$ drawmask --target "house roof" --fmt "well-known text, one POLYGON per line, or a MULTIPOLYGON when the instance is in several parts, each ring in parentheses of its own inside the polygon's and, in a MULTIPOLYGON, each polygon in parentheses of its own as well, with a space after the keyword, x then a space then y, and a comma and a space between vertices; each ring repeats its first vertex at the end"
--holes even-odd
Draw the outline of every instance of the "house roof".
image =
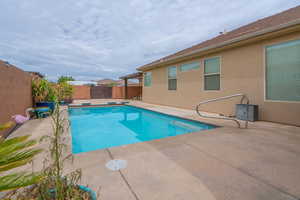
POLYGON ((198 53, 202 50, 204 51, 209 49, 216 48, 220 45, 228 45, 231 41, 236 42, 240 38, 241 40, 246 39, 250 39, 242 36, 250 35, 248 37, 254 36, 258 33, 265 34, 264 30, 276 31, 270 28, 277 28, 278 30, 289 26, 296 25, 300 24, 300 6, 298 6, 282 12, 259 20, 226 33, 221 34, 218 36, 188 48, 182 50, 177 52, 150 63, 137 68, 137 69, 142 71, 147 69, 152 68, 159 64, 172 60, 179 57, 183 57, 194 53, 198 53))
POLYGON ((71 85, 97 85, 97 82, 93 81, 66 81, 71 85))
POLYGON ((97 83, 99 85, 114 84, 118 84, 120 83, 116 80, 110 79, 101 79, 103 80, 98 80, 97 83))
MULTIPOLYGON (((120 85, 124 85, 124 80, 120 80, 106 79, 101 79, 103 80, 98 80, 97 83, 99 85, 109 85, 114 84, 120 86, 120 85)), ((137 83, 130 81, 128 81, 128 85, 134 85, 137 83)))
POLYGON ((31 75, 36 76, 40 78, 44 78, 44 75, 39 72, 30 71, 26 71, 31 75))

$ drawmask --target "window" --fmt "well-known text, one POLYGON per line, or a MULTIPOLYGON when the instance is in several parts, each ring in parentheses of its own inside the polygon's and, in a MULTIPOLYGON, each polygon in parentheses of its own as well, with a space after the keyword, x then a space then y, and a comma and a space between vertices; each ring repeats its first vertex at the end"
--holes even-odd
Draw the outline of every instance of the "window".
POLYGON ((152 85, 152 73, 151 72, 147 72, 145 73, 144 74, 144 86, 148 87, 152 85))
POLYGON ((177 88, 177 70, 176 66, 171 66, 173 67, 168 67, 168 90, 176 90, 177 88))
POLYGON ((193 63, 182 64, 180 67, 180 71, 183 72, 184 72, 200 68, 200 62, 191 62, 193 63))
POLYGON ((220 58, 218 57, 214 57, 216 58, 212 58, 204 60, 204 90, 220 90, 220 58))
POLYGON ((289 101, 300 101, 300 40, 295 40, 297 41, 292 41, 274 45, 266 47, 266 100, 289 101))

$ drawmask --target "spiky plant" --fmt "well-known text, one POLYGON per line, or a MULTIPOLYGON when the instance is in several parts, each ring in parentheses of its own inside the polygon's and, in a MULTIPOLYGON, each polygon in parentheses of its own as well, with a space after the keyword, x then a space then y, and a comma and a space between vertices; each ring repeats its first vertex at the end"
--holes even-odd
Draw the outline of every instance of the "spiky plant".
POLYGON ((81 190, 77 185, 81 178, 81 171, 82 170, 78 169, 68 174, 63 174, 64 168, 64 162, 68 160, 72 160, 72 155, 65 155, 67 146, 64 142, 64 137, 63 135, 66 130, 68 122, 63 116, 59 106, 58 102, 56 102, 55 110, 51 116, 53 123, 53 134, 48 136, 43 137, 42 139, 47 139, 49 142, 49 156, 50 160, 46 159, 45 162, 49 166, 44 170, 45 178, 38 185, 38 191, 40 199, 47 200, 51 200, 55 197, 56 200, 83 200, 88 198, 89 194, 81 190))
MULTIPOLYGON (((36 144, 36 140, 29 140, 29 135, 25 136, 17 137, 10 139, 5 139, 0 136, 0 192, 10 190, 16 189, 37 183, 41 179, 41 175, 37 173, 28 173, 23 171, 14 173, 9 173, 9 170, 25 165, 31 162, 34 156, 41 152, 41 149, 37 149, 31 148, 36 144)), ((0 125, 0 131, 7 129, 13 126, 13 122, 9 122, 3 125, 0 125)))
POLYGON ((61 110, 57 101, 53 114, 51 115, 52 121, 53 134, 42 136, 41 141, 46 140, 49 144, 48 151, 45 152, 49 154, 44 158, 43 179, 36 184, 32 185, 32 187, 27 187, 24 189, 17 191, 10 196, 7 197, 19 200, 55 200, 90 200, 90 193, 83 190, 81 188, 78 184, 81 178, 81 171, 82 170, 78 169, 67 174, 64 173, 64 162, 68 160, 72 161, 72 155, 66 155, 66 150, 67 146, 64 142, 64 134, 68 121, 61 115, 63 111, 61 110))

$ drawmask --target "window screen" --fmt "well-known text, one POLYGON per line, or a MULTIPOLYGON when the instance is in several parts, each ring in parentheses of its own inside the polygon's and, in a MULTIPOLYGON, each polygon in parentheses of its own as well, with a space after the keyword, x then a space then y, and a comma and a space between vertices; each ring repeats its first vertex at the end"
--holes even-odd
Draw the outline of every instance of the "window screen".
POLYGON ((152 73, 150 72, 146 72, 144 75, 144 86, 146 86, 147 87, 152 85, 152 73))
POLYGON ((192 62, 194 63, 189 63, 181 65, 180 67, 180 71, 183 72, 184 72, 197 69, 200 68, 200 62, 192 62))
POLYGON ((274 45, 266 47, 266 100, 292 101, 300 101, 300 40, 283 43, 274 45))
POLYGON ((212 58, 204 60, 204 90, 220 90, 220 58, 218 57, 214 58, 212 58))
POLYGON ((171 66, 173 67, 168 67, 168 90, 176 90, 177 88, 177 70, 176 66, 171 66))

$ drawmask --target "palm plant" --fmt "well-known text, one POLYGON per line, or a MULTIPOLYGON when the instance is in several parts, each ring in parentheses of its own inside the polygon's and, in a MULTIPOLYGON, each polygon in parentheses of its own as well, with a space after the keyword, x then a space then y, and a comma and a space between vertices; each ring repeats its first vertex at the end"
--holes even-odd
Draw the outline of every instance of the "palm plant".
MULTIPOLYGON (((42 137, 41 140, 47 139, 49 143, 48 154, 44 160, 44 170, 41 172, 43 176, 36 174, 21 174, 20 179, 18 174, 10 175, 6 178, 11 180, 7 183, 6 183, 0 179, 0 192, 2 188, 11 189, 28 185, 33 185, 30 187, 23 188, 20 190, 15 190, 6 196, 13 199, 24 200, 32 199, 33 200, 89 200, 96 200, 96 193, 84 186, 78 185, 81 178, 81 170, 79 169, 66 174, 64 172, 64 163, 69 160, 72 161, 72 154, 64 156, 66 152, 65 136, 64 134, 68 127, 68 121, 61 113, 65 111, 60 110, 60 108, 57 101, 56 103, 55 110, 51 116, 53 121, 53 135, 47 135, 42 137), (15 178, 9 177, 10 176, 15 178)), ((27 153, 22 152, 19 157, 24 157, 20 164, 29 162, 35 154, 36 154, 40 151, 31 149, 26 152, 27 153)), ((28 137, 24 136, 22 139, 23 143, 23 147, 29 147, 35 144, 35 141, 27 141, 28 137)), ((2 158, 1 149, 2 145, 0 142, 0 173, 1 171, 1 162, 2 158)), ((16 143, 12 141, 6 140, 10 143, 16 143)), ((22 148, 14 148, 18 150, 22 148)))
MULTIPOLYGON (((3 191, 11 190, 27 186, 36 183, 40 180, 42 176, 37 173, 31 173, 23 172, 9 173, 8 171, 15 168, 25 165, 30 162, 31 162, 34 156, 41 152, 41 149, 37 149, 31 148, 36 144, 36 140, 28 140, 29 135, 17 137, 10 139, 4 140, 6 139, 0 137, 0 174, 3 173, 5 174, 0 176, 0 192, 3 191)), ((11 121, 3 125, 0 125, 0 131, 10 128, 13 124, 11 121)))

